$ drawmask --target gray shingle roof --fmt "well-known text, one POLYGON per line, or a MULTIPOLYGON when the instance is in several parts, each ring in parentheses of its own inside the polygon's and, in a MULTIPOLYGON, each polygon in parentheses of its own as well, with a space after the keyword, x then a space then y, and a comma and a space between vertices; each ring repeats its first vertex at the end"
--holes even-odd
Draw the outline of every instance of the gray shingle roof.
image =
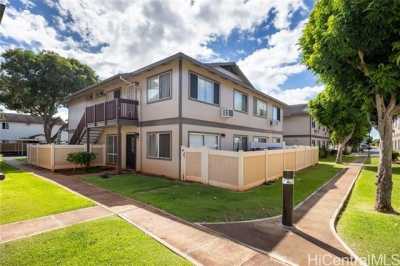
POLYGON ((306 104, 298 104, 296 105, 289 105, 285 107, 284 112, 284 116, 286 117, 298 115, 306 115, 308 114, 307 109, 308 111, 308 105, 306 104))
MULTIPOLYGON (((0 113, 0 122, 12 122, 16 123, 35 124, 43 124, 43 121, 41 117, 34 116, 25 114, 7 113, 0 113)), ((63 124, 61 122, 57 124, 63 124)))

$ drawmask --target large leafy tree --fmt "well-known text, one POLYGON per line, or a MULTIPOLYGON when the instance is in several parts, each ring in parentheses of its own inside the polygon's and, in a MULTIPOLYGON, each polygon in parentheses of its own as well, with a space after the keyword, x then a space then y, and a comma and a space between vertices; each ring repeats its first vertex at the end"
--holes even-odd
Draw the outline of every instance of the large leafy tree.
POLYGON ((336 160, 337 163, 341 163, 343 152, 346 146, 351 139, 355 140, 358 138, 362 138, 366 136, 370 127, 369 124, 368 115, 363 106, 363 102, 361 100, 357 100, 339 91, 334 89, 332 86, 328 86, 325 90, 318 94, 317 97, 309 102, 309 112, 311 116, 321 124, 328 128, 332 142, 338 145, 338 150, 336 160))
POLYGON ((59 107, 63 106, 65 97, 69 94, 97 81, 98 79, 95 73, 89 66, 85 65, 74 59, 62 57, 54 52, 44 51, 37 53, 28 50, 14 49, 5 52, 1 55, 0 76, 0 103, 9 109, 41 117, 43 119, 45 138, 48 143, 54 142, 57 134, 52 136, 52 131, 54 126, 62 121, 56 114, 59 107))
POLYGON ((380 134, 380 160, 376 182, 377 186, 375 207, 377 211, 388 212, 394 212, 391 202, 392 186, 392 167, 391 163, 392 143, 392 119, 395 114, 400 112, 400 1, 396 0, 318 0, 311 14, 300 41, 300 45, 302 49, 304 63, 319 76, 324 83, 333 85, 336 89, 349 92, 356 97, 364 97, 369 100, 373 111, 371 115, 376 115, 376 127, 380 134))

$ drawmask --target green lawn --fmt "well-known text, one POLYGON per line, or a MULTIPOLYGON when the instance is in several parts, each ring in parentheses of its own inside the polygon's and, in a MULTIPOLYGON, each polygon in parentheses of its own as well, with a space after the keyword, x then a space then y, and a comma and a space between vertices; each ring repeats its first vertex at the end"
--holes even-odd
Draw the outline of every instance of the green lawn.
MULTIPOLYGON (((337 229, 342 238, 349 244, 359 256, 363 257, 373 254, 377 256, 387 254, 387 265, 391 265, 391 262, 400 262, 400 239, 399 235, 400 225, 400 215, 388 214, 384 214, 374 211, 375 194, 376 188, 375 183, 378 158, 372 158, 371 164, 367 165, 362 171, 360 176, 354 188, 347 206, 338 223, 337 229), (397 260, 390 261, 390 256, 397 254, 397 260)), ((393 184, 392 203, 394 208, 400 212, 400 165, 398 164, 393 167, 393 184)), ((370 263, 373 265, 379 265, 379 263, 370 263)))
MULTIPOLYGON (((224 189, 208 186, 196 183, 189 183, 169 180, 162 178, 134 175, 122 175, 118 176, 113 176, 108 179, 92 176, 83 178, 88 182, 135 199, 152 205, 184 219, 194 222, 201 222, 206 221, 210 222, 221 221, 244 220, 267 217, 280 214, 281 210, 281 190, 282 186, 280 180, 270 184, 263 185, 245 192, 235 192, 224 189)), ((339 169, 343 166, 332 163, 332 157, 323 162, 318 165, 301 171, 296 174, 295 181, 295 203, 299 203, 324 183, 336 174, 339 169)))
POLYGON ((76 195, 49 182, 37 177, 30 173, 17 170, 2 162, 0 157, 0 171, 6 174, 6 179, 0 182, 0 224, 9 223, 67 211, 95 205, 91 201, 76 195))
POLYGON ((62 229, 46 233, 29 238, 15 241, 0 245, 0 265, 102 265, 191 265, 187 261, 174 253, 136 228, 119 218, 115 217, 106 218, 75 225, 62 229))

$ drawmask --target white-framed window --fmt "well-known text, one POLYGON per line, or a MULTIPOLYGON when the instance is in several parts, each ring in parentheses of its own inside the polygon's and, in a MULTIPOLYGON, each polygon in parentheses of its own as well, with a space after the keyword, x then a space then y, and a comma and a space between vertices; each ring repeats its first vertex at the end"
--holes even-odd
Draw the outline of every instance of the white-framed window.
POLYGON ((255 98, 254 99, 254 114, 257 116, 266 118, 267 116, 267 103, 259 99, 255 98))
POLYGON ((233 140, 233 150, 237 151, 241 150, 246 151, 248 150, 248 137, 243 135, 234 135, 233 140))
POLYGON ((118 156, 117 149, 117 135, 107 135, 106 138, 106 158, 107 164, 111 164, 113 165, 117 163, 118 156))
POLYGON ((2 129, 6 129, 4 130, 9 129, 9 123, 7 122, 2 122, 2 129))
POLYGON ((273 106, 272 109, 272 119, 275 121, 281 121, 281 109, 279 107, 275 106, 273 106))
POLYGON ((149 103, 161 100, 170 98, 171 97, 172 77, 171 79, 172 74, 170 70, 169 72, 162 73, 155 76, 153 76, 147 79, 147 102, 149 103))
POLYGON ((219 105, 220 91, 220 87, 219 83, 215 82, 214 81, 201 76, 194 73, 190 73, 189 82, 189 86, 190 90, 189 92, 190 98, 198 101, 215 105, 219 105))
POLYGON ((220 145, 220 135, 218 134, 204 133, 189 133, 189 147, 191 147, 196 148, 205 146, 211 149, 219 149, 220 145))
POLYGON ((153 159, 171 159, 171 143, 172 141, 171 136, 172 136, 171 132, 151 132, 147 133, 147 157, 153 159))
POLYGON ((272 137, 272 143, 281 143, 281 138, 279 137, 272 137))
POLYGON ((248 110, 248 96, 245 94, 241 92, 235 90, 234 93, 234 110, 241 112, 247 112, 248 110))
POLYGON ((267 137, 263 136, 254 136, 253 139, 254 142, 259 143, 267 143, 267 137))

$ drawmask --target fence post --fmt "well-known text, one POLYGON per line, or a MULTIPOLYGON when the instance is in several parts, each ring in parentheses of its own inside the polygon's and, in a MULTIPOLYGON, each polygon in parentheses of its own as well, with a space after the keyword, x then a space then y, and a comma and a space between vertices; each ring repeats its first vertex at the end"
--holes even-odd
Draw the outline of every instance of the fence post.
POLYGON ((201 171, 202 181, 204 184, 208 184, 209 183, 208 172, 208 148, 205 146, 203 146, 201 150, 201 171))
POLYGON ((50 146, 50 151, 51 157, 50 162, 51 166, 51 170, 54 171, 55 169, 55 145, 53 142, 50 146))
POLYGON ((242 188, 244 185, 244 155, 243 151, 239 151, 238 154, 239 155, 238 162, 238 190, 242 190, 242 188))
POLYGON ((39 144, 36 144, 36 165, 39 165, 39 144))
POLYGON ((265 150, 265 182, 269 181, 268 180, 269 174, 268 170, 269 172, 269 157, 268 150, 265 150))
POLYGON ((184 181, 185 180, 186 172, 186 162, 185 147, 183 146, 182 145, 180 150, 181 154, 181 166, 180 164, 181 170, 181 176, 179 178, 184 181))
POLYGON ((102 145, 103 153, 103 166, 106 166, 106 145, 104 144, 102 145))

